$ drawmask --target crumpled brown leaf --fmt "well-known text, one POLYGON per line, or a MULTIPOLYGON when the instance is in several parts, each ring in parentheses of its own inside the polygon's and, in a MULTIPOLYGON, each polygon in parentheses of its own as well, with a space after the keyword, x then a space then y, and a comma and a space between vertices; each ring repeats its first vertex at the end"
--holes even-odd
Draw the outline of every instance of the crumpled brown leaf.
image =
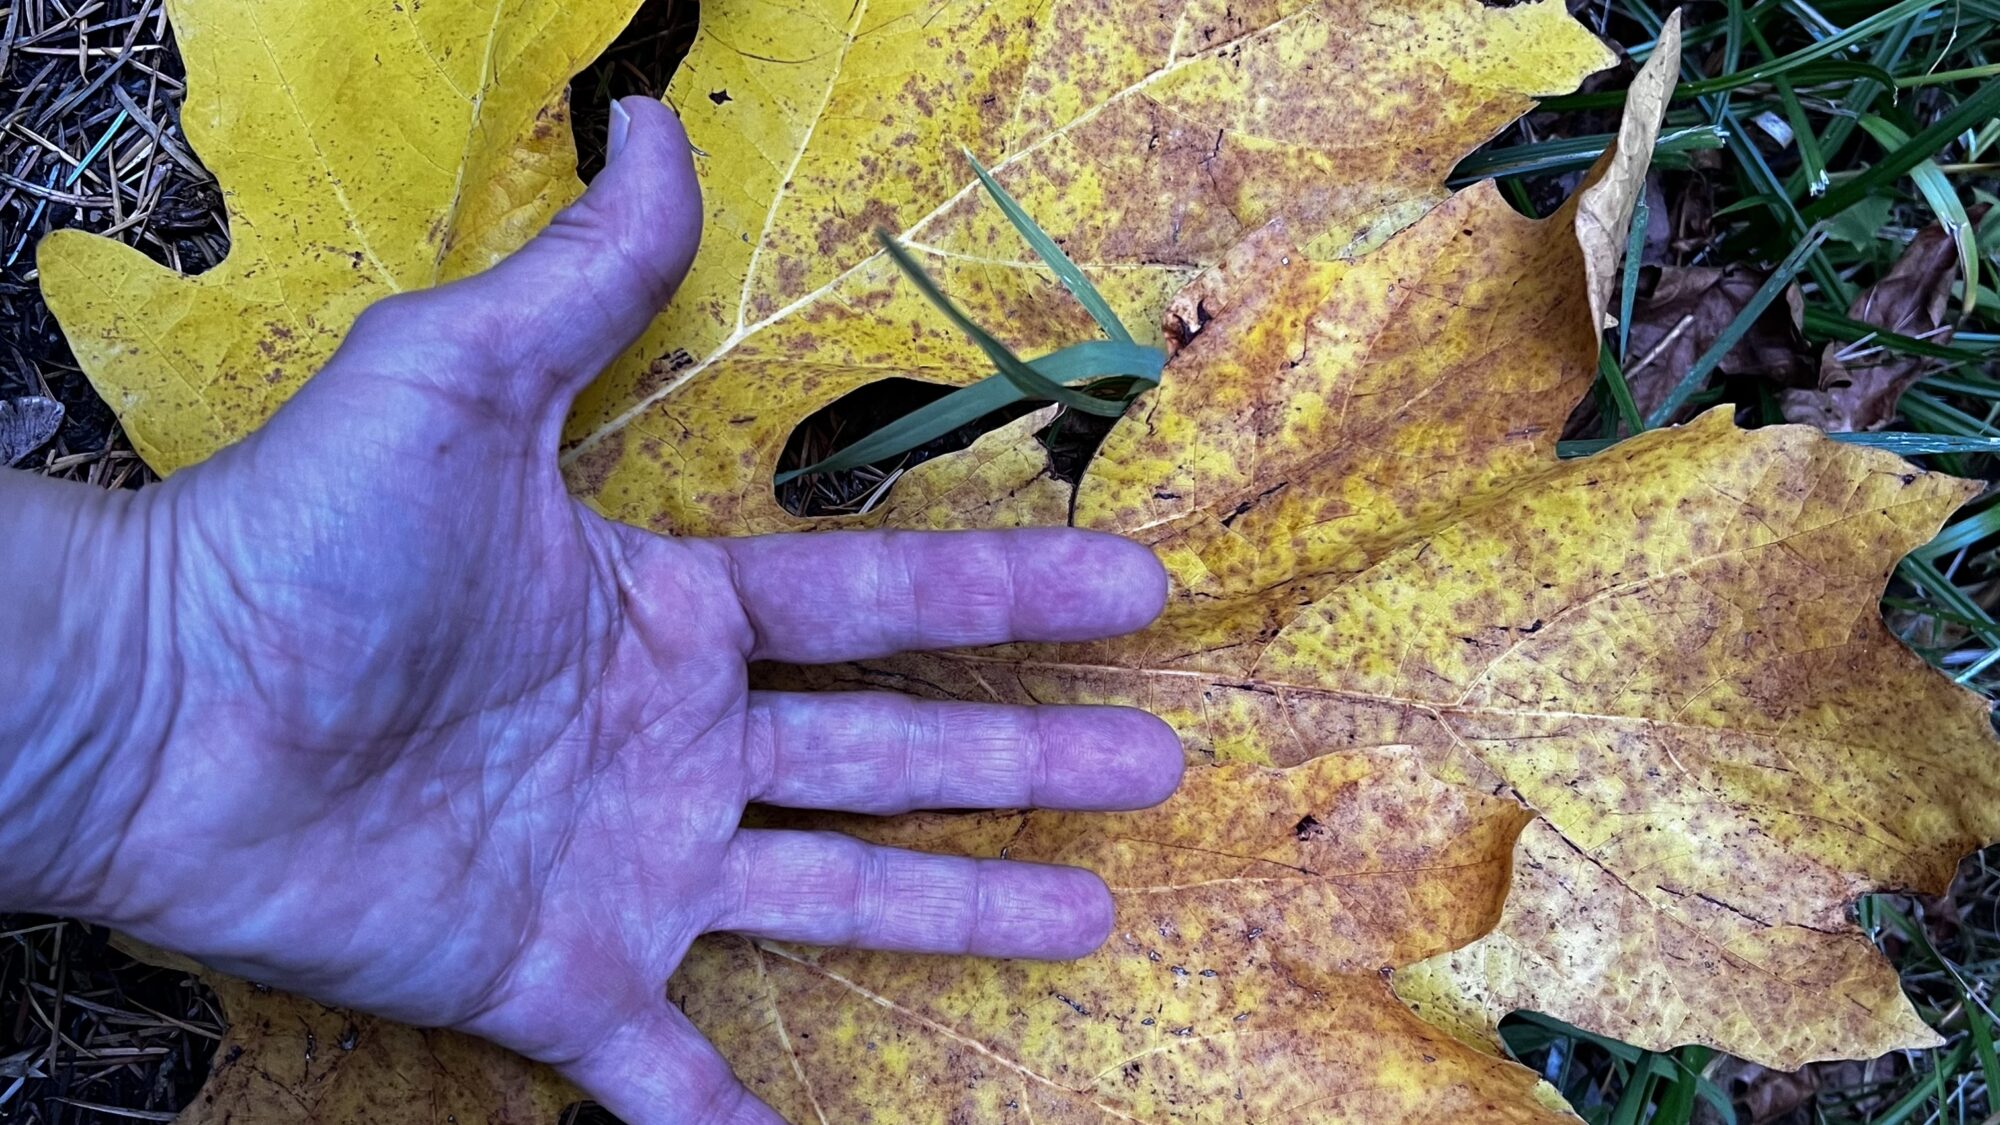
POLYGON ((0 467, 11 466, 50 440, 60 427, 65 413, 61 403, 47 397, 31 395, 0 401, 0 467))
MULTIPOLYGON (((1893 418, 1902 392, 1935 367, 1936 360, 1875 346, 1865 340, 1852 343, 1832 342, 1822 351, 1817 388, 1785 391, 1780 402, 1786 420, 1811 425, 1833 433, 1883 429, 1893 418)), ((1942 223, 1933 223, 1918 233, 1885 277, 1858 296, 1848 309, 1848 317, 1889 331, 1941 344, 1948 343, 1954 334, 1949 311, 1957 269, 1957 244, 1942 223)))
MULTIPOLYGON (((1686 372, 1712 346, 1769 276, 1751 267, 1667 266, 1658 267, 1655 285, 1636 305, 1625 358, 1625 373, 1640 414, 1648 414, 1664 400, 1686 372)), ((1757 374, 1782 384, 1801 381, 1811 374, 1800 333, 1804 303, 1794 284, 1753 323, 1749 331, 1725 354, 1716 374, 1757 374)), ((1696 412, 1689 408, 1676 422, 1696 412)))

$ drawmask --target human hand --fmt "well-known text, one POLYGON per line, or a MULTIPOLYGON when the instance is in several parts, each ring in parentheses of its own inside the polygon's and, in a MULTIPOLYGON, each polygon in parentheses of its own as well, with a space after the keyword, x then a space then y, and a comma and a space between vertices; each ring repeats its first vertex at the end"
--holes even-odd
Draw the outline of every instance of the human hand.
POLYGON ((128 631, 146 669, 113 731, 75 739, 103 755, 69 754, 94 774, 79 820, 119 826, 110 844, 75 842, 61 863, 24 876, 41 906, 93 918, 252 979, 417 1024, 460 1028, 555 1065, 633 1125, 774 1121, 665 997, 662 986, 697 935, 718 929, 813 943, 1016 957, 1077 957, 1107 937, 1112 905, 1102 882, 1079 870, 901 852, 826 834, 738 829, 746 802, 882 813, 925 807, 1133 808, 1163 800, 1180 776, 1178 739, 1159 719, 1121 708, 940 704, 881 694, 795 695, 749 691, 747 661, 835 662, 914 648, 1090 638, 1141 628, 1163 604, 1165 575, 1147 550, 1117 538, 1063 529, 946 534, 840 533, 733 540, 668 539, 599 518, 565 494, 555 448, 571 397, 649 324, 689 266, 701 208, 684 133, 657 102, 626 101, 630 132, 584 200, 490 273, 371 308, 324 369, 255 436, 117 508, 101 538, 146 576, 128 631))

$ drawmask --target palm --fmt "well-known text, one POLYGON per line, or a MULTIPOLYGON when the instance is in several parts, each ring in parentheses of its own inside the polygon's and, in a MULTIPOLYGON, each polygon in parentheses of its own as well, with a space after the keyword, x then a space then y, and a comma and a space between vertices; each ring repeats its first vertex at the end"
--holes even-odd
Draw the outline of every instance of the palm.
POLYGON ((1178 774, 1179 748, 1156 719, 1110 708, 1018 709, 931 704, 875 695, 812 697, 750 692, 749 659, 838 660, 916 646, 1080 637, 1137 627, 1160 603, 1158 566, 1131 544, 1072 532, 716 541, 665 539, 599 519, 565 495, 551 444, 568 397, 663 305, 692 252, 697 207, 680 132, 657 105, 643 104, 626 155, 558 229, 486 276, 374 309, 327 368, 257 436, 150 494, 174 535, 166 586, 178 626, 176 722, 122 853, 147 859, 108 880, 106 916, 241 974, 416 1023, 461 1027, 560 1066, 632 1121, 770 1120, 663 998, 659 987, 699 933, 726 928, 786 939, 998 955, 1073 956, 1094 946, 1110 922, 1103 886, 1083 872, 894 852, 817 834, 738 830, 748 801, 864 811, 1029 803, 1120 808, 1159 800, 1178 774), (1096 576, 1057 605, 1028 596, 1054 573, 1096 576), (570 307, 521 310, 521 295, 568 288, 570 307), (521 356, 488 346, 492 340, 531 341, 521 356))

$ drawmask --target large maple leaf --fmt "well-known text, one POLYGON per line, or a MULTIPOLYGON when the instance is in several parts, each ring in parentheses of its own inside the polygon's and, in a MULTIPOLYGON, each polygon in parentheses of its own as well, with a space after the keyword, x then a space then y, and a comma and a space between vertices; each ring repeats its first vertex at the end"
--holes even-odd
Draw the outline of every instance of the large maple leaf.
MULTIPOLYGON (((918 502, 890 518, 934 527, 1060 519, 1142 538, 1166 557, 1177 588, 1163 621, 1137 637, 1089 645, 920 655, 789 676, 795 684, 862 686, 1012 702, 1079 700, 1144 705, 1174 722, 1198 761, 1305 762, 1327 754, 1417 753, 1436 777, 1514 797, 1541 815, 1523 834, 1508 906, 1491 936, 1398 973, 1397 990, 1430 1019, 1482 1043, 1507 1011, 1530 1007, 1655 1048, 1700 1041, 1779 1067, 1936 1042, 1900 992, 1896 975, 1845 915, 1855 896, 1876 889, 1942 890, 1960 856, 2000 834, 2000 763, 1983 703, 1930 671, 1886 632, 1874 605, 1894 561, 1929 537, 1971 486, 1795 427, 1738 432, 1722 411, 1581 461, 1557 461, 1554 439, 1594 372, 1609 271, 1651 133, 1643 108, 1627 121, 1624 145, 1561 215, 1540 224, 1516 216, 1489 185, 1467 190, 1359 261, 1319 263, 1267 228, 1176 299, 1168 316, 1182 345, 1161 382, 1109 435, 1072 498, 1053 487, 1026 424, 912 472, 918 502), (1000 501, 939 505, 970 481, 1000 501)), ((1643 77, 1632 104, 1657 104, 1643 77)))

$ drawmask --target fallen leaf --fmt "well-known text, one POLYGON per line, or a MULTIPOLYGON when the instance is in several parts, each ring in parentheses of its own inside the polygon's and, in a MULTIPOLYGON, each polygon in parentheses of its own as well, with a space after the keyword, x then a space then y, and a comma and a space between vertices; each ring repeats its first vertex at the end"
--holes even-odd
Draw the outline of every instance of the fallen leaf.
POLYGON ((497 1122, 554 1125, 565 1106, 584 1097, 550 1072, 484 1040, 433 1029, 420 1029, 274 992, 220 974, 202 974, 231 1020, 202 1090, 176 1120, 178 1125, 346 1125, 367 1122, 497 1122))
POLYGON ((599 381, 577 406, 566 461, 573 489, 616 518, 665 531, 742 533, 808 526, 775 503, 770 480, 793 426, 814 410, 890 372, 945 383, 969 383, 990 369, 877 250, 874 228, 895 231, 964 310, 1031 356, 1088 337, 1095 329, 982 196, 959 148, 970 148, 1133 324, 1153 323, 1167 297, 1251 230, 1283 218, 1314 255, 1363 251, 1443 198, 1442 181, 1460 157, 1529 107, 1531 94, 1569 88, 1613 58, 1553 0, 1496 8, 1465 0, 1322 0, 1316 3, 1220 0, 1015 0, 978 7, 812 0, 771 24, 746 19, 765 5, 703 10, 706 29, 668 91, 699 150, 709 212, 703 248, 688 282, 638 354, 690 356, 681 367, 625 365, 599 381))
POLYGON ((54 437, 64 418, 65 410, 60 402, 43 396, 24 396, 0 401, 0 467, 12 466, 54 437))
MULTIPOLYGON (((680 510, 655 455, 672 438, 693 472, 738 472, 742 498, 767 526, 796 523, 773 503, 768 479, 786 434, 766 435, 772 401, 812 400, 791 422, 894 365, 913 377, 966 382, 984 371, 883 261, 871 233, 884 224, 920 244, 954 294, 983 322, 1018 324, 1021 349, 1070 343, 1087 326, 1034 263, 1020 260, 1006 222, 978 206, 961 145, 979 151, 1034 215, 1059 229, 1120 310, 1155 312, 1165 296, 1249 229, 1287 214, 1327 252, 1370 245, 1436 203, 1454 163, 1545 94, 1564 92, 1613 58, 1556 0, 1491 9, 1473 0, 1249 0, 1020 0, 969 6, 934 0, 802 0, 787 7, 727 0, 703 9, 700 35, 669 89, 697 148, 707 211, 701 254, 672 309, 582 402, 573 425, 573 478, 629 521, 697 531, 729 516, 680 510), (678 430, 689 422, 704 436, 747 412, 757 416, 758 472, 725 447, 696 448, 678 430)), ((189 63, 188 138, 220 182, 236 242, 222 266, 196 279, 180 278, 112 241, 61 231, 40 250, 45 291, 85 369, 153 468, 168 473, 249 432, 318 368, 362 308, 384 295, 472 273, 519 244, 579 191, 563 99, 568 78, 627 22, 637 0, 453 0, 280 11, 252 0, 173 0, 167 5, 189 63)))
POLYGON ((112 944, 133 959, 200 978, 230 1021, 215 1050, 203 1088, 175 1119, 177 1125, 348 1125, 355 1122, 422 1122, 439 1125, 478 1121, 526 1125, 555 1125, 562 1110, 584 1096, 552 1071, 479 1039, 442 1030, 412 1028, 368 1014, 330 1007, 213 971, 186 957, 116 933, 112 944))
MULTIPOLYGON (((1829 343, 1822 352, 1817 389, 1787 389, 1780 402, 1786 419, 1832 432, 1879 430, 1892 421, 1902 392, 1936 366, 1935 361, 1866 342, 1829 343)), ((1902 335, 1941 344, 1949 343, 1953 333, 1950 309, 1952 289, 1958 276, 1956 240, 1942 223, 1934 223, 1920 230, 1885 276, 1855 298, 1848 310, 1848 318, 1902 335)))
POLYGON ((1531 1072, 1462 1045, 1414 1016, 1388 989, 1385 970, 1461 944, 1484 932, 1501 907, 1515 836, 1529 817, 1517 804, 1428 779, 1413 755, 1328 756, 1284 770, 1244 765, 1200 769, 1164 807, 1127 816, 1035 812, 820 821, 878 842, 941 852, 1092 865, 1114 889, 1119 909, 1111 941, 1092 957, 1065 963, 926 957, 800 947, 717 936, 697 944, 668 993, 720 1045, 747 1085, 793 1122, 898 1121, 1143 1122, 1308 1119, 1320 1122, 1557 1122, 1574 1119, 1539 1102, 1531 1072))
POLYGON ((1871 889, 1943 886, 1959 856, 2000 835, 2000 760, 1982 702, 1928 669, 1886 632, 1875 605, 1890 568, 1968 495, 1968 485, 1795 427, 1739 432, 1721 410, 1576 462, 1554 458, 1555 435, 1592 376, 1609 271, 1589 268, 1577 225, 1630 210, 1637 169, 1615 160, 1565 212, 1543 224, 1517 217, 1489 186, 1469 189, 1359 261, 1317 264, 1267 230, 1171 305, 1169 336, 1181 342, 1162 379, 1108 437, 1075 493, 1075 523, 1135 535, 1161 551, 1177 587, 1163 621, 1138 637, 1092 645, 918 655, 784 679, 1009 701, 1081 700, 1146 705, 1178 726, 1197 763, 1414 753, 1441 779, 1515 797, 1539 814, 1518 844, 1513 889, 1492 935, 1396 973, 1398 991, 1428 1018, 1484 1043, 1503 1014, 1526 1007, 1657 1050, 1699 1041, 1778 1067, 1937 1042, 1901 994, 1895 973, 1847 919, 1848 903, 1871 889))
POLYGON ((147 463, 162 474, 193 463, 253 430, 323 364, 362 309, 382 297, 476 273, 516 247, 580 191, 564 97, 570 74, 605 49, 639 0, 533 0, 274 5, 258 0, 174 0, 166 5, 189 73, 181 120, 188 140, 221 185, 230 220, 231 251, 218 267, 193 279, 178 275, 117 241, 70 230, 53 233, 37 251, 45 296, 87 374, 147 463))
MULTIPOLYGON (((1648 271, 1656 280, 1636 304, 1625 357, 1627 379, 1642 417, 1661 404, 1696 361, 1711 348, 1766 280, 1765 274, 1749 266, 1710 267, 1665 265, 1648 271)), ((1757 375, 1780 385, 1801 380, 1809 373, 1801 329, 1803 314, 1802 298, 1796 285, 1790 285, 1725 355, 1715 371, 1723 375, 1757 375)))
MULTIPOLYGON (((1163 810, 1124 817, 1023 813, 849 825, 855 832, 914 846, 1088 863, 1121 887, 1118 936, 1077 965, 942 961, 709 940, 670 987, 757 1089, 799 1120, 855 1120, 889 1096, 897 1120, 1231 1120, 1300 1114, 1324 1121, 1566 1121, 1524 1070, 1479 1051, 1501 1013, 1528 1006, 1650 1046, 1703 1041, 1775 1064, 1934 1042, 1844 912, 1853 895, 1882 886, 1941 887, 1957 855, 2000 833, 2000 771, 1983 708, 1895 645, 1873 606, 1889 566, 1965 496, 1963 484, 1796 429, 1741 433, 1718 413, 1575 463, 1553 457, 1561 422, 1590 381, 1624 229, 1677 61, 1672 23, 1633 93, 1619 145, 1563 213, 1539 224, 1512 213, 1489 184, 1463 192, 1353 260, 1431 203, 1454 156, 1526 104, 1523 95, 1601 60, 1601 50, 1549 0, 1510 9, 1444 3, 1137 12, 1058 6, 1019 36, 1030 9, 815 9, 717 8, 674 90, 736 84, 729 100, 683 97, 715 194, 705 257, 667 324, 634 354, 690 360, 617 369, 579 409, 571 478, 608 512, 670 530, 747 531, 798 524, 771 500, 771 472, 792 424, 884 370, 960 383, 984 368, 861 241, 877 222, 905 232, 978 319, 1009 327, 1024 350, 1071 340, 1084 326, 945 160, 954 140, 992 151, 1007 186, 1082 259, 1120 310, 1158 312, 1181 282, 1209 266, 1173 310, 1177 351, 1162 382, 1114 430, 1071 498, 1021 422, 904 475, 877 518, 932 527, 1072 518, 1152 542, 1173 570, 1177 593, 1160 626, 1119 643, 937 654, 790 674, 798 681, 1010 700, 1138 702, 1175 721, 1197 761, 1188 784, 1163 810)), ((456 1065, 412 1080, 395 1112, 435 1121, 456 1065)), ((154 325, 96 304, 98 340, 143 339, 154 325)), ((210 325, 213 369, 254 331, 210 325)), ((463 1064, 541 1108, 551 1092, 480 1068, 463 1064)), ((266 997, 238 993, 231 1018, 254 1028, 266 997)))
MULTIPOLYGON (((1775 1070, 1734 1059, 1718 1059, 1708 1076, 1747 1117, 1749 1125, 1766 1125, 1784 1118, 1795 1110, 1811 1104, 1821 1089, 1820 1064, 1809 1066, 1795 1073, 1775 1070)), ((1698 1125, 1722 1125, 1724 1119, 1711 1107, 1704 1107, 1694 1118, 1698 1125)), ((1864 1076, 1854 1075, 1857 1080, 1839 1088, 1853 1088, 1863 1084, 1864 1076)))

